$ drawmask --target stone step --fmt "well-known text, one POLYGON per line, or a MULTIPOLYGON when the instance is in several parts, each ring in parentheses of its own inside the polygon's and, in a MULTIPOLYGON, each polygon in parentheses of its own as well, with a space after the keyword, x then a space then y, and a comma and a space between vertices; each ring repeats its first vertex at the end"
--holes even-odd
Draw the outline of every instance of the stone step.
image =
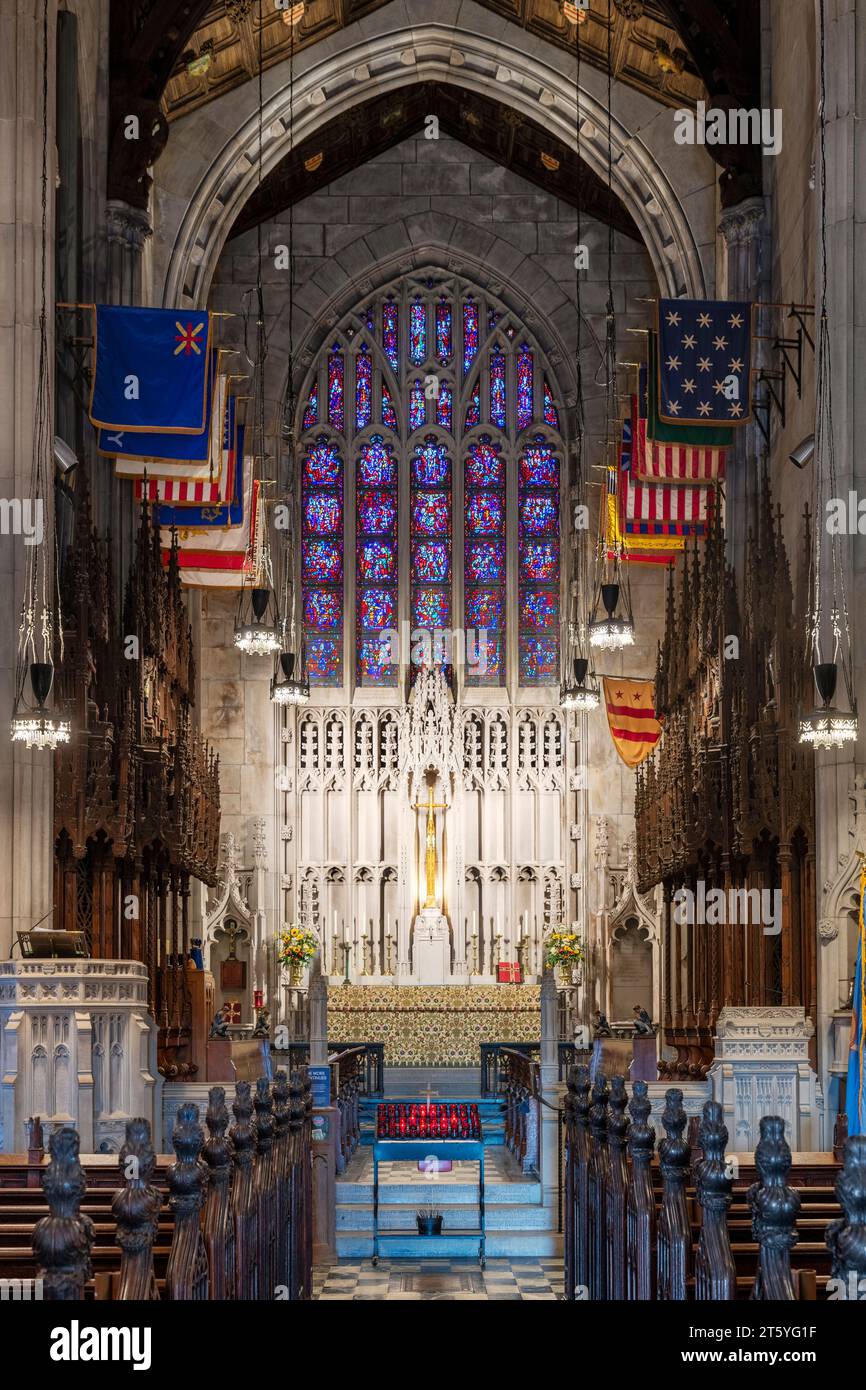
MULTIPOLYGON (((395 1233, 380 1236, 379 1252, 382 1259, 429 1259, 440 1258, 477 1260, 480 1236, 475 1232, 470 1236, 448 1236, 421 1238, 409 1235, 402 1236, 395 1233)), ((509 1231, 491 1231, 486 1238, 486 1256, 488 1260, 494 1258, 542 1258, 561 1257, 563 1247, 562 1236, 550 1231, 509 1231)), ((373 1247, 372 1235, 356 1231, 338 1231, 336 1241, 338 1259, 371 1259, 373 1247)))
MULTIPOLYGON (((412 1204, 417 1208, 427 1205, 458 1206, 476 1202, 478 1192, 477 1183, 389 1183, 380 1185, 380 1205, 412 1204)), ((506 1183, 488 1183, 485 1188, 485 1205, 529 1204, 534 1205, 541 1202, 541 1183, 528 1178, 506 1183)), ((366 1205, 372 1203, 372 1185, 368 1182, 355 1182, 338 1180, 336 1186, 337 1207, 366 1205)))
MULTIPOLYGON (((502 1204, 486 1210, 487 1231, 548 1231, 555 1225, 556 1215, 540 1205, 502 1204)), ((420 1203, 382 1206, 380 1202, 379 1219, 380 1232, 384 1230, 410 1232, 415 1229, 415 1214, 426 1204, 420 1203)), ((338 1234, 342 1231, 361 1233, 372 1231, 373 1213, 371 1205, 337 1206, 336 1227, 338 1234)), ((458 1205, 437 1201, 435 1206, 443 1212, 443 1234, 449 1234, 449 1229, 462 1229, 475 1226, 478 1220, 476 1203, 458 1205)))

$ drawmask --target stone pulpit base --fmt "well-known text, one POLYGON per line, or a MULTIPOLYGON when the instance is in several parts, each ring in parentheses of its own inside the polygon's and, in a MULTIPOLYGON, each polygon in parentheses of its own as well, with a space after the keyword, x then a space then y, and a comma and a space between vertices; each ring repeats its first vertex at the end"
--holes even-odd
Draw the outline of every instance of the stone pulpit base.
POLYGON ((809 1046, 815 1030, 803 1007, 786 1006, 766 1007, 731 1006, 721 1010, 716 1024, 715 1060, 708 1074, 715 1099, 721 1103, 729 1136, 728 1152, 752 1152, 758 1143, 760 1117, 777 1114, 785 1120, 785 1137, 792 1151, 811 1152, 826 1148, 823 1093, 809 1057, 809 1046))

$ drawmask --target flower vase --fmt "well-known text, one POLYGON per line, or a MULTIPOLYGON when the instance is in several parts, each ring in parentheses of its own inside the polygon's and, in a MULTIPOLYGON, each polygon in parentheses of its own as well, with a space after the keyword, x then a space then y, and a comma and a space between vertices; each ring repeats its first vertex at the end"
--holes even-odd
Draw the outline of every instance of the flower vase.
POLYGON ((303 962, 296 960, 290 961, 290 983, 291 987, 296 988, 300 987, 302 983, 304 966, 303 962))
POLYGON ((558 965, 558 972, 560 985, 564 988, 570 988, 572 984, 572 963, 560 962, 558 965))

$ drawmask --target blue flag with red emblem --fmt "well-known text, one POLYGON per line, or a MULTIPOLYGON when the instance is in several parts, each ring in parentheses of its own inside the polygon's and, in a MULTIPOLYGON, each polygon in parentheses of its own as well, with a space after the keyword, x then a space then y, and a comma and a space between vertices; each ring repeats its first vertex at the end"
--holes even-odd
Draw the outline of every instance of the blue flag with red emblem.
POLYGON ((751 303, 745 302, 678 299, 661 299, 659 304, 658 373, 658 417, 665 422, 690 425, 742 424, 751 417, 751 303))
POLYGON ((211 336, 211 320, 208 311, 96 306, 94 313, 94 366, 89 415, 94 426, 109 430, 199 435, 208 429, 208 388, 211 336))

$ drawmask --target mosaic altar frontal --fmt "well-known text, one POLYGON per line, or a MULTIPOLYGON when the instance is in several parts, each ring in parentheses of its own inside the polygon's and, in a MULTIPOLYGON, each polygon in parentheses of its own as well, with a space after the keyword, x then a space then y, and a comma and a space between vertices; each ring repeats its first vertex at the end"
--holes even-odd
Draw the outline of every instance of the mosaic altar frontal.
POLYGON ((330 988, 328 998, 328 1029, 330 1036, 384 1043, 386 1066, 478 1066, 481 1042, 531 1042, 540 1040, 540 985, 447 986, 408 987, 348 985, 330 988))

